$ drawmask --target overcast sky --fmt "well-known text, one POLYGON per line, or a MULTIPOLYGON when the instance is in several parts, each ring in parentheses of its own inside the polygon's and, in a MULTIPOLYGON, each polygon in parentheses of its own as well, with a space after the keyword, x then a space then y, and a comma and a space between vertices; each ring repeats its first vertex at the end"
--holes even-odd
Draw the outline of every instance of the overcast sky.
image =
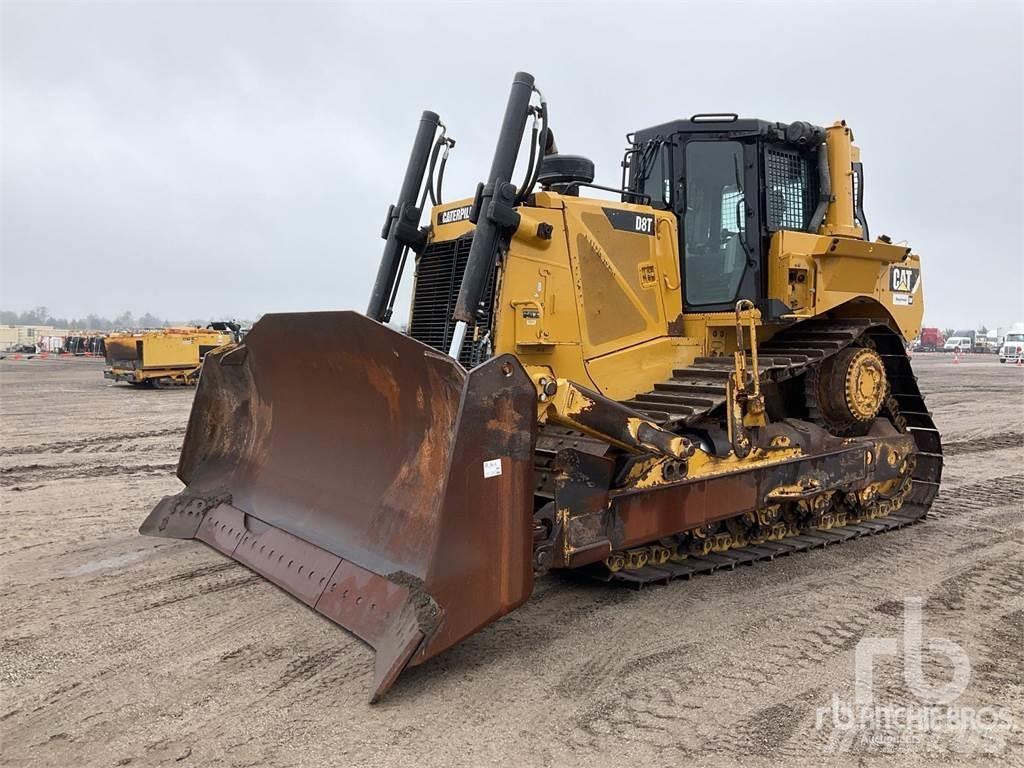
POLYGON ((866 165, 866 213, 874 233, 908 241, 922 255, 929 326, 997 326, 1024 319, 1022 262, 1022 15, 1020 2, 930 5, 915 3, 648 5, 634 3, 405 5, 302 3, 206 3, 76 4, 3 2, 0 100, 0 308, 21 310, 44 304, 58 315, 151 313, 170 318, 255 317, 264 312, 365 307, 382 245, 379 233, 387 205, 394 200, 421 109, 438 110, 458 142, 446 175, 446 197, 468 196, 486 172, 512 73, 531 70, 548 99, 561 151, 589 155, 596 163, 599 182, 615 184, 627 131, 701 111, 729 111, 770 120, 849 121, 866 165))

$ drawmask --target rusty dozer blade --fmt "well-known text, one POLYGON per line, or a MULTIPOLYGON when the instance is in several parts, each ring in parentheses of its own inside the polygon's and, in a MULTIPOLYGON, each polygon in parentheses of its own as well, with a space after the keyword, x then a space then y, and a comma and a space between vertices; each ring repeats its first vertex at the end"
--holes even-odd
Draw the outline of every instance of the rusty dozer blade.
POLYGON ((176 538, 197 538, 253 570, 370 644, 376 652, 372 702, 385 693, 405 667, 425 661, 520 605, 532 592, 532 465, 536 433, 535 388, 518 362, 509 355, 495 358, 468 372, 448 357, 353 311, 267 315, 240 344, 206 355, 177 472, 187 487, 177 495, 164 498, 141 525, 141 533, 176 538))

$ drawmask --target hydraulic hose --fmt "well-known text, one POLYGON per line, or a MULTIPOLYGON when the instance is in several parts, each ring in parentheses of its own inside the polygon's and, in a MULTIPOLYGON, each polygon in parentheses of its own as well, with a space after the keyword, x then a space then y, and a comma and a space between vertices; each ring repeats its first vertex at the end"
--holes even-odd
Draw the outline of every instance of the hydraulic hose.
POLYGON ((518 205, 525 201, 534 171, 535 160, 536 162, 538 136, 537 119, 536 113, 534 113, 534 120, 531 133, 530 148, 525 177, 516 198, 516 204, 518 205))
POLYGON ((531 143, 531 160, 528 170, 528 176, 523 188, 517 197, 517 204, 524 202, 532 193, 535 186, 545 158, 550 135, 549 128, 549 114, 546 100, 538 89, 534 88, 534 92, 538 94, 540 105, 539 109, 541 122, 540 138, 531 143), (536 157, 534 157, 534 143, 536 147, 536 157))

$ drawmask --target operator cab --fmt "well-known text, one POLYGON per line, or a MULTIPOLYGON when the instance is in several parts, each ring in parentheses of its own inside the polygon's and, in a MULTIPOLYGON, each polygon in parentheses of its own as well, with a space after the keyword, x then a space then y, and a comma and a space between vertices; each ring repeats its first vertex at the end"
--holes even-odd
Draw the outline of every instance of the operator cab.
MULTIPOLYGON (((674 212, 679 221, 685 312, 731 311, 739 299, 751 299, 767 320, 789 311, 783 302, 767 300, 767 257, 773 233, 782 229, 818 233, 828 201, 819 192, 828 189, 828 167, 818 155, 825 155, 825 129, 803 122, 782 124, 718 113, 697 115, 641 130, 627 137, 631 145, 623 161, 624 189, 649 196, 653 207, 674 212)), ((860 180, 859 162, 854 169, 855 188, 860 180)), ((858 223, 864 224, 858 205, 858 223)))

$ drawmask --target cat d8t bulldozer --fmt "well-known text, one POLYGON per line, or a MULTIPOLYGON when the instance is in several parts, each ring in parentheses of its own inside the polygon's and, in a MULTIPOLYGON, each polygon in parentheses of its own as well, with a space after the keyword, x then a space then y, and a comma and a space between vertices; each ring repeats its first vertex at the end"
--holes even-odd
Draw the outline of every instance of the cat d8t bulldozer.
POLYGON ((266 315, 240 343, 210 353, 203 368, 177 472, 187 488, 161 501, 141 526, 145 534, 201 540, 261 575, 370 644, 377 652, 371 701, 384 694, 405 667, 422 663, 524 603, 540 573, 561 568, 628 585, 667 581, 902 527, 923 518, 937 492, 942 468, 941 443, 904 350, 920 331, 923 308, 919 259, 907 245, 868 236, 862 163, 849 126, 742 119, 734 114, 702 114, 630 133, 619 186, 597 185, 592 161, 557 151, 545 101, 528 73, 514 78, 489 175, 472 197, 443 203, 441 179, 453 141, 436 113, 423 113, 398 200, 389 208, 382 233, 386 243, 367 311, 266 315), (408 334, 387 327, 408 255, 416 262, 408 334), (529 122, 529 158, 522 176, 513 173, 529 122))

